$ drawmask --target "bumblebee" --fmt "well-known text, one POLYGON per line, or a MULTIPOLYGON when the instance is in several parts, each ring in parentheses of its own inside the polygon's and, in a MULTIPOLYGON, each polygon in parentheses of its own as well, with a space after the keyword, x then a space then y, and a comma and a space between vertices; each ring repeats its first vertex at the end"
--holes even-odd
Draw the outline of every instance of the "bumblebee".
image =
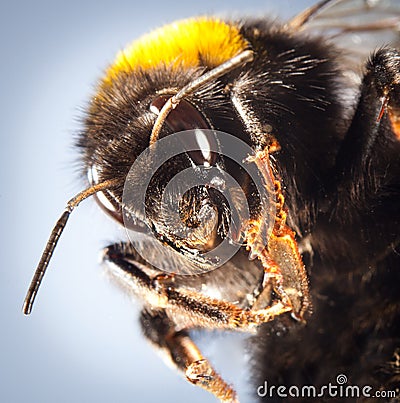
MULTIPOLYGON (((88 109, 78 143, 88 187, 68 202, 48 241, 26 297, 23 310, 28 315, 53 252, 72 210, 83 200, 92 195, 104 211, 127 229, 130 241, 107 246, 102 255, 112 277, 144 304, 140 321, 145 337, 163 352, 188 381, 203 388, 225 402, 239 402, 235 389, 220 376, 191 339, 191 329, 237 330, 252 333, 252 368, 255 387, 266 382, 275 385, 326 385, 342 372, 356 385, 369 385, 376 391, 397 390, 400 379, 400 311, 397 287, 400 275, 400 51, 395 47, 399 44, 400 5, 389 1, 324 0, 285 23, 254 19, 227 21, 209 16, 180 21, 151 32, 121 51, 100 81, 88 109), (363 58, 362 74, 357 70, 363 58)), ((258 395, 270 401, 281 401, 281 396, 258 395)), ((356 401, 375 401, 375 397, 363 397, 356 401)), ((391 401, 399 401, 398 389, 391 401)), ((328 401, 330 396, 321 396, 319 401, 328 401)))

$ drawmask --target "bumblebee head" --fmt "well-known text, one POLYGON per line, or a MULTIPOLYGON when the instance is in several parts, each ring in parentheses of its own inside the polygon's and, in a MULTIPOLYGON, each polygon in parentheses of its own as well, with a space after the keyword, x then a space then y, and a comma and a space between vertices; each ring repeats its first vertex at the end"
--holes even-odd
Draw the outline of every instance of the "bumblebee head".
POLYGON ((160 198, 166 185, 179 170, 188 169, 198 176, 204 175, 198 167, 215 168, 209 182, 223 182, 223 162, 216 152, 219 145, 211 129, 218 129, 218 120, 226 118, 222 105, 226 100, 221 87, 225 84, 219 79, 251 59, 251 51, 247 51, 248 44, 241 36, 237 27, 216 19, 201 18, 186 20, 166 26, 139 39, 118 54, 116 60, 107 70, 91 103, 85 122, 85 127, 78 144, 83 153, 84 164, 91 186, 107 180, 119 178, 119 185, 113 189, 98 192, 95 197, 103 209, 123 225, 125 214, 138 218, 129 224, 139 232, 146 232, 150 228, 156 236, 174 247, 206 250, 218 244, 227 227, 228 216, 226 202, 213 189, 212 183, 203 182, 181 193, 177 189, 173 195, 180 198, 179 216, 191 229, 191 236, 182 241, 172 237, 169 230, 171 226, 165 213, 161 216, 160 198), (146 225, 139 212, 124 207, 123 190, 129 171, 139 155, 157 140, 186 130, 194 130, 196 135, 189 137, 181 136, 181 141, 188 151, 173 156, 153 177, 146 192, 145 206, 148 220, 146 225))

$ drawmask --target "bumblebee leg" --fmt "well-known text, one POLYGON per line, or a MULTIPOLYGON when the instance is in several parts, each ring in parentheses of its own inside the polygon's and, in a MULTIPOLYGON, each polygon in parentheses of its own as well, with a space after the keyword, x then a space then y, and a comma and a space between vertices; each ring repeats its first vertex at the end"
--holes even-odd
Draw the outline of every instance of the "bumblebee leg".
POLYGON ((392 136, 399 141, 400 97, 400 51, 393 49, 385 48, 376 52, 367 63, 365 76, 362 83, 359 101, 352 123, 344 140, 337 161, 337 166, 341 171, 342 177, 354 178, 354 174, 363 175, 363 170, 370 159, 378 152, 383 152, 382 147, 387 148, 388 144, 380 142, 378 137, 386 137, 389 141, 392 136))
MULTIPOLYGON (((223 402, 238 402, 234 391, 216 372, 208 361, 203 356, 188 334, 188 330, 192 328, 223 329, 254 331, 263 323, 271 321, 276 317, 286 312, 292 311, 292 305, 278 298, 272 305, 262 306, 262 309, 243 309, 229 302, 209 297, 192 289, 186 289, 183 283, 184 279, 176 275, 162 273, 149 266, 135 251, 129 244, 122 243, 109 246, 104 253, 104 260, 109 264, 113 277, 129 290, 140 297, 149 309, 143 312, 141 321, 146 337, 154 344, 165 351, 176 367, 182 371, 190 382, 203 388, 212 393, 223 402)), ((276 279, 280 276, 273 276, 272 284, 278 292, 281 286, 276 279)))
POLYGON ((146 271, 145 263, 128 244, 120 243, 108 246, 104 252, 104 259, 111 267, 112 275, 124 286, 143 297, 150 309, 143 309, 141 316, 141 325, 145 336, 151 343, 164 352, 169 359, 186 377, 188 381, 207 390, 223 402, 238 403, 235 391, 219 375, 202 355, 195 343, 191 339, 187 330, 177 330, 177 324, 166 314, 165 307, 171 310, 171 306, 181 303, 186 309, 179 309, 183 316, 190 315, 190 309, 201 309, 205 312, 207 308, 199 304, 195 304, 188 298, 170 291, 170 297, 165 289, 171 289, 170 285, 173 281, 174 275, 163 274, 149 275, 146 271))
POLYGON ((141 323, 144 334, 150 342, 165 353, 167 358, 185 375, 187 380, 197 386, 199 386, 210 392, 223 402, 231 402, 238 403, 235 391, 218 374, 213 368, 207 359, 204 358, 196 345, 190 337, 188 332, 184 330, 178 331, 175 330, 176 326, 167 316, 165 311, 144 310, 141 315, 141 323))
MULTIPOLYGON (((299 362, 304 362, 305 374, 315 368, 323 356, 327 364, 321 371, 321 379, 329 379, 330 368, 346 367, 344 374, 354 374, 353 384, 365 384, 388 390, 396 377, 396 368, 387 364, 399 343, 398 311, 399 297, 397 288, 392 286, 399 280, 400 208, 400 142, 397 124, 400 114, 400 53, 392 49, 381 49, 374 54, 368 62, 353 120, 343 141, 337 161, 335 177, 332 181, 332 191, 323 197, 330 207, 322 209, 312 233, 313 246, 317 256, 313 271, 314 299, 317 303, 314 318, 306 327, 288 339, 287 344, 280 352, 292 352, 299 362), (315 351, 302 353, 291 349, 290 342, 295 340, 305 345, 309 339, 315 340, 315 351), (333 354, 327 354, 326 347, 330 343, 338 346, 333 354)), ((273 346, 276 340, 272 338, 267 341, 273 346)), ((279 360, 279 354, 274 359, 279 360)))
POLYGON ((399 141, 400 139, 400 51, 395 49, 385 49, 379 51, 372 59, 370 63, 370 68, 376 78, 376 85, 381 101, 381 109, 377 119, 378 123, 386 113, 391 126, 392 131, 399 141))
POLYGON ((153 308, 164 309, 169 318, 176 318, 175 325, 181 329, 198 327, 212 329, 240 329, 248 331, 255 330, 260 324, 271 321, 278 315, 292 310, 291 304, 279 300, 270 306, 264 306, 260 309, 243 309, 230 302, 209 297, 195 290, 186 288, 180 282, 181 278, 177 275, 162 273, 147 266, 145 261, 139 256, 129 244, 122 243, 109 246, 104 253, 104 259, 110 266, 112 276, 122 285, 140 297, 146 303, 153 308))
POLYGON ((400 52, 394 49, 384 48, 376 52, 367 64, 357 108, 352 122, 344 139, 338 156, 336 168, 336 183, 333 183, 332 195, 326 199, 336 199, 329 220, 334 220, 342 224, 341 234, 349 244, 360 245, 359 253, 355 247, 353 256, 360 262, 373 256, 384 255, 388 246, 398 244, 400 240, 399 229, 400 223, 400 118, 400 52), (365 244, 374 245, 374 249, 369 248, 365 257, 365 244))
POLYGON ((307 276, 294 237, 294 233, 288 229, 277 235, 271 234, 268 246, 258 257, 262 263, 264 270, 264 274, 260 293, 256 298, 252 306, 253 310, 259 308, 265 304, 265 300, 272 291, 276 294, 284 307, 291 312, 293 318, 300 321, 304 321, 304 316, 308 312, 310 305, 307 276))

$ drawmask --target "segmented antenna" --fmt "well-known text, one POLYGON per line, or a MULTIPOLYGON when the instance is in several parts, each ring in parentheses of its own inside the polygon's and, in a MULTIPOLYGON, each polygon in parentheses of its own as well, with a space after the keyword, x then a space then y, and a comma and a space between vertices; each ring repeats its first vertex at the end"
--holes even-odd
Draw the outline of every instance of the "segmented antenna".
MULTIPOLYGON (((114 179, 99 183, 81 192, 69 201, 65 210, 55 225, 50 236, 33 277, 31 283, 24 301, 23 312, 26 315, 30 315, 35 298, 52 256, 58 241, 65 227, 71 213, 80 202, 98 192, 104 190, 110 190, 118 184, 118 180, 114 179)), ((253 50, 245 50, 222 64, 211 70, 194 80, 184 87, 175 95, 170 98, 165 104, 158 115, 150 137, 150 145, 154 144, 157 140, 163 123, 171 110, 175 108, 184 97, 192 93, 205 84, 233 70, 241 65, 249 62, 253 60, 253 50)))
POLYGON ((33 304, 40 285, 59 239, 74 208, 78 206, 80 202, 100 191, 109 190, 115 187, 120 181, 116 179, 111 179, 92 186, 84 190, 71 199, 67 204, 65 210, 55 225, 48 240, 38 265, 31 282, 23 304, 23 314, 28 315, 31 313, 33 304))

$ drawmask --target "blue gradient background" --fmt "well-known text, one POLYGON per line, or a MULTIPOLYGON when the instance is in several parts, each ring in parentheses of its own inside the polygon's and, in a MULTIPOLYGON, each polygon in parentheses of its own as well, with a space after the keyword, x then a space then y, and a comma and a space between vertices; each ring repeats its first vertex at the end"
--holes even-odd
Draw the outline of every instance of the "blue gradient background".
MULTIPOLYGON (((119 49, 141 34, 170 21, 198 14, 215 13, 235 16, 242 14, 261 16, 270 12, 282 16, 293 15, 311 1, 261 1, 257 0, 184 2, 150 1, 68 1, 30 1, 2 2, 0 6, 0 91, 1 181, 0 198, 1 230, 0 313, 1 317, 0 346, 0 401, 4 403, 91 402, 103 403, 118 402, 216 402, 215 397, 190 385, 162 362, 159 356, 141 336, 137 321, 139 305, 110 283, 98 262, 99 250, 110 242, 124 238, 124 233, 100 211, 92 200, 86 201, 73 215, 56 251, 31 317, 24 317, 21 312, 22 302, 28 285, 50 231, 68 199, 82 189, 83 181, 79 178, 72 136, 79 128, 79 119, 93 89, 94 83, 119 49)), ((244 337, 239 335, 213 335, 212 342, 206 333, 197 332, 196 339, 205 353, 228 380, 238 386, 241 402, 253 402, 250 393, 255 390, 249 383, 250 376, 245 367, 245 351, 241 343, 244 337)))

